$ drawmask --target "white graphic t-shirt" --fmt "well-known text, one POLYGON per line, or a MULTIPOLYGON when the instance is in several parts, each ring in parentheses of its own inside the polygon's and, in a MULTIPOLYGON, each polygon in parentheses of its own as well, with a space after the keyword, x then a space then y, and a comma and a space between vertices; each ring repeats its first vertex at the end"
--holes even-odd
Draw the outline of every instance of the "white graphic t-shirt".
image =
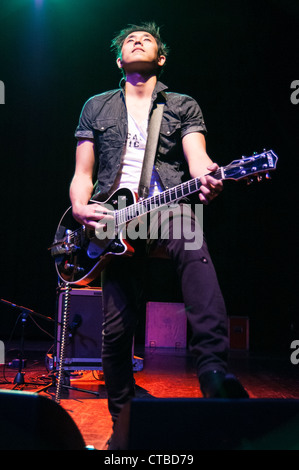
MULTIPOLYGON (((123 154, 121 166, 116 179, 113 189, 114 190, 121 187, 125 187, 129 188, 133 191, 137 192, 141 174, 147 137, 148 120, 147 119, 140 123, 137 123, 129 113, 128 115, 128 134, 124 154, 123 154)), ((151 180, 149 197, 157 194, 163 190, 161 184, 158 174, 154 168, 151 180)))

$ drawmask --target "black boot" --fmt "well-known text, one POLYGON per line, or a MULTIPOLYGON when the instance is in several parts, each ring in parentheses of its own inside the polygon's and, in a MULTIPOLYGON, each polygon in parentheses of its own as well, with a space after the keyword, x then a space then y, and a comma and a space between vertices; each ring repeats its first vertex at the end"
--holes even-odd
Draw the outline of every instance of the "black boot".
POLYGON ((239 381, 234 375, 230 374, 225 374, 222 372, 215 370, 213 371, 208 371, 202 374, 199 378, 200 385, 202 393, 204 398, 250 398, 247 392, 239 381))

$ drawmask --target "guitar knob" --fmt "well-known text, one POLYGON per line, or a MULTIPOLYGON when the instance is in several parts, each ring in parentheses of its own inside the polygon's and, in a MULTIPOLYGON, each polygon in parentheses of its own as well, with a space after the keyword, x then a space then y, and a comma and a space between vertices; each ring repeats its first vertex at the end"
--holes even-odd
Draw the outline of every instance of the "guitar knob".
POLYGON ((76 273, 84 273, 85 271, 85 269, 83 267, 77 266, 75 270, 76 273))
POLYGON ((75 267, 75 265, 68 262, 65 262, 64 267, 65 270, 70 271, 74 271, 75 267))
POLYGON ((64 265, 65 270, 66 270, 73 273, 82 273, 86 270, 85 269, 79 266, 66 262, 64 265))

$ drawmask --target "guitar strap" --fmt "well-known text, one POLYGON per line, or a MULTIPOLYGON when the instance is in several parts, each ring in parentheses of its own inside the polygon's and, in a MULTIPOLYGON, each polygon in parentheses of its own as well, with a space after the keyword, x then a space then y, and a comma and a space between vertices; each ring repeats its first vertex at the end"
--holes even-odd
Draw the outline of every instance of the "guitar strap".
POLYGON ((148 136, 145 151, 141 175, 139 183, 138 191, 138 195, 141 200, 147 197, 149 193, 149 189, 154 163, 158 142, 159 135, 163 113, 165 103, 166 99, 166 94, 162 92, 162 95, 164 99, 156 103, 151 116, 148 129, 148 136))

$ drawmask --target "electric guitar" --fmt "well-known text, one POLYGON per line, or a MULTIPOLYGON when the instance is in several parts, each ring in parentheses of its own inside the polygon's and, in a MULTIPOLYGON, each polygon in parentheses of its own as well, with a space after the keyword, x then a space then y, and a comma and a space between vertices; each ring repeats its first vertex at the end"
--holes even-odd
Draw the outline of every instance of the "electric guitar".
MULTIPOLYGON (((147 214, 154 210, 165 207, 177 202, 183 198, 199 191, 201 186, 200 178, 195 178, 166 190, 154 196, 139 200, 134 192, 127 188, 121 188, 116 191, 104 202, 98 201, 95 195, 90 202, 99 204, 113 211, 113 221, 107 220, 106 229, 95 230, 81 225, 72 218, 72 207, 68 208, 59 222, 53 243, 49 249, 54 260, 57 273, 62 282, 85 286, 98 277, 102 270, 114 255, 132 255, 134 251, 125 238, 124 230, 130 221, 140 218, 143 214, 147 214)), ((273 151, 269 150, 259 154, 232 161, 229 165, 221 167, 215 172, 211 173, 217 180, 238 180, 255 178, 260 181, 263 175, 270 179, 269 171, 275 169, 278 158, 273 151)))

